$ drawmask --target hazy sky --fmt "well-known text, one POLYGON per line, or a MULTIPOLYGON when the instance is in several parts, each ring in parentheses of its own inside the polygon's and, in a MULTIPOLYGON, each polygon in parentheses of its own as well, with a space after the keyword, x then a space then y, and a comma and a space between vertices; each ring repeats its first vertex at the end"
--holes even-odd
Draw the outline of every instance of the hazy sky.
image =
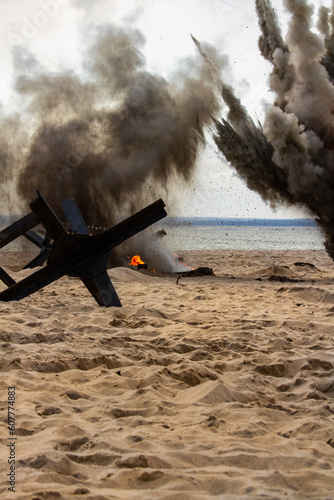
MULTIPOLYGON (((0 19, 1 61, 0 100, 5 110, 10 110, 15 99, 13 88, 12 49, 15 44, 23 45, 30 50, 43 66, 54 71, 61 71, 71 68, 81 72, 82 55, 98 25, 107 22, 117 25, 124 24, 139 27, 146 39, 145 51, 148 69, 169 79, 173 79, 173 73, 182 63, 182 58, 194 54, 195 48, 189 33, 199 40, 214 45, 217 50, 229 57, 231 70, 230 81, 254 118, 262 119, 264 104, 273 102, 273 96, 269 91, 267 83, 271 66, 260 56, 257 46, 259 31, 253 1, 248 0, 0 0, 0 19)), ((279 208, 275 213, 254 193, 249 190, 222 158, 208 133, 209 143, 199 157, 197 171, 192 182, 182 192, 183 201, 178 209, 179 215, 238 217, 293 217, 306 216, 303 212, 294 208, 279 208)), ((284 10, 283 0, 271 0, 277 10, 284 32, 288 18, 284 10)), ((317 10, 321 2, 313 2, 317 10)), ((325 1, 324 5, 330 5, 331 1, 325 1)))

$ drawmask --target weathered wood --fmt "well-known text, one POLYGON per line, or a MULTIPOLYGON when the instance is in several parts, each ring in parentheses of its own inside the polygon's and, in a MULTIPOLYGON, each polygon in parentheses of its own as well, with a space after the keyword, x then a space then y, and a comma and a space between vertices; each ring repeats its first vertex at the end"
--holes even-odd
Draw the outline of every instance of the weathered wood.
POLYGON ((25 216, 1 231, 0 232, 0 248, 1 248, 13 241, 20 236, 30 229, 34 227, 39 224, 38 217, 34 213, 30 213, 25 216))
POLYGON ((9 287, 15 284, 16 283, 14 279, 2 268, 0 266, 0 279, 9 287))
POLYGON ((24 237, 37 246, 42 249, 44 246, 44 239, 36 233, 33 231, 29 230, 23 234, 24 237))
POLYGON ((33 213, 37 216, 39 220, 45 228, 47 233, 49 233, 54 240, 55 240, 60 236, 68 235, 66 231, 62 224, 54 212, 41 195, 38 192, 38 197, 29 204, 30 207, 33 213))
POLYGON ((117 294, 115 289, 108 275, 107 271, 105 271, 99 275, 92 278, 81 278, 84 284, 93 296, 99 305, 107 307, 121 307, 122 305, 117 294))
POLYGON ((80 211, 74 199, 71 198, 66 200, 61 203, 62 208, 67 219, 73 232, 79 234, 89 234, 89 231, 84 220, 80 211))
POLYGON ((23 269, 33 268, 42 266, 48 259, 50 255, 52 249, 51 247, 47 247, 43 250, 34 258, 23 267, 23 269))
MULTIPOLYGON (((72 273, 81 268, 92 266, 92 260, 100 258, 112 249, 134 235, 158 221, 167 215, 164 209, 165 205, 162 200, 158 200, 105 232, 101 234, 92 236, 84 235, 70 235, 59 232, 60 237, 55 239, 55 247, 51 254, 46 267, 36 272, 17 283, 6 290, 0 293, 0 300, 6 301, 13 300, 19 300, 42 288, 63 276, 72 273)), ((51 218, 52 214, 39 202, 37 205, 36 215, 40 216, 42 224, 46 221, 49 228, 53 231, 51 218)), ((31 207, 33 211, 36 207, 36 203, 31 207)))
MULTIPOLYGON (((23 269, 32 268, 38 267, 43 265, 45 261, 47 261, 51 253, 53 246, 53 244, 51 244, 51 238, 50 236, 47 232, 43 240, 40 236, 35 233, 30 231, 28 231, 28 233, 32 233, 40 238, 41 239, 39 239, 33 242, 38 246, 40 246, 39 243, 41 240, 41 251, 39 255, 38 255, 29 262, 23 267, 23 269)), ((27 237, 27 233, 23 236, 27 237)))
POLYGON ((4 269, 0 267, 0 280, 1 280, 9 287, 15 284, 16 283, 13 279, 4 269))
POLYGON ((86 260, 82 266, 78 265, 75 270, 69 273, 69 276, 83 278, 91 278, 99 275, 104 272, 107 268, 107 263, 110 256, 110 252, 109 251, 104 254, 97 257, 96 256, 86 260))
POLYGON ((83 265, 79 267, 69 274, 69 276, 78 277, 82 280, 83 283, 90 292, 99 305, 107 307, 115 306, 118 307, 122 307, 122 305, 115 289, 110 279, 106 270, 107 268, 107 262, 110 256, 110 252, 91 259, 83 265))
POLYGON ((95 236, 99 239, 99 245, 107 251, 117 246, 126 240, 167 216, 167 213, 164 208, 165 206, 164 202, 160 199, 140 211, 129 217, 103 233, 95 236), (112 240, 112 246, 109 245, 112 240))

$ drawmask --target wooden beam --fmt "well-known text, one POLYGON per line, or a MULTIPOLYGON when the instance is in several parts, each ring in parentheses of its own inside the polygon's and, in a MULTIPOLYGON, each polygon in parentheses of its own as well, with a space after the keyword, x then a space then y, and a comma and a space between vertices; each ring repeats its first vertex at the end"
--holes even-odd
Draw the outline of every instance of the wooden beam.
POLYGON ((23 234, 30 229, 34 227, 39 224, 38 217, 34 213, 30 213, 25 216, 1 231, 0 232, 0 248, 1 248, 8 244, 23 234))
POLYGON ((164 208, 165 206, 164 202, 160 199, 140 211, 129 217, 103 233, 95 236, 96 237, 101 249, 105 248, 105 251, 108 251, 124 242, 126 240, 167 216, 167 213, 164 208))
POLYGON ((67 235, 67 232, 58 218, 51 208, 40 194, 38 192, 38 197, 29 204, 30 207, 33 213, 37 216, 39 220, 45 228, 47 233, 55 240, 60 236, 67 235))
POLYGON ((47 261, 50 255, 52 248, 50 247, 46 247, 45 249, 41 251, 38 255, 26 264, 23 268, 24 269, 39 267, 43 265, 45 261, 47 261))
POLYGON ((24 237, 37 246, 42 249, 44 246, 44 239, 39 235, 33 231, 29 230, 23 234, 24 237))
POLYGON ((84 220, 80 211, 74 199, 70 198, 62 202, 61 205, 65 215, 70 225, 73 232, 79 234, 89 234, 89 231, 84 220))
POLYGON ((110 256, 110 250, 104 254, 94 258, 87 262, 85 264, 69 274, 71 276, 79 277, 90 292, 99 305, 107 307, 115 306, 118 307, 122 307, 122 305, 115 289, 110 279, 106 270, 107 268, 107 263, 110 256))
POLYGON ((0 267, 0 280, 1 280, 9 287, 15 284, 16 283, 11 277, 4 269, 0 267))
POLYGON ((31 241, 41 248, 41 252, 34 258, 23 267, 23 269, 38 267, 43 265, 45 261, 47 261, 50 255, 53 248, 53 243, 51 243, 51 239, 50 234, 46 233, 43 240, 38 234, 31 231, 29 231, 23 235, 31 241))
POLYGON ((81 278, 82 281, 87 288, 95 299, 99 305, 107 307, 121 307, 122 305, 117 294, 115 289, 108 275, 107 271, 105 271, 99 275, 92 278, 81 278))

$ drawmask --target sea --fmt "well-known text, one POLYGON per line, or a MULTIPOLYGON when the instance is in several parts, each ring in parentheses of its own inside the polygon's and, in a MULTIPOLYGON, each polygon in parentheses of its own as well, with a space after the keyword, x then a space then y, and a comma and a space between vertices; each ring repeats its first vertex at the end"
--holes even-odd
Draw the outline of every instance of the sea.
POLYGON ((256 219, 202 218, 179 218, 168 218, 159 223, 159 228, 165 230, 167 234, 164 239, 168 246, 175 250, 217 250, 221 249, 232 250, 311 250, 324 249, 324 237, 314 219, 256 219))
MULTIPOLYGON (((255 219, 233 218, 201 218, 167 217, 153 226, 158 230, 163 230, 167 233, 164 237, 164 241, 171 250, 216 250, 220 249, 233 250, 312 250, 323 249, 324 237, 314 219, 255 219)), ((0 230, 19 218, 0 215, 0 230)), ((20 238, 11 244, 5 249, 16 250, 22 246, 24 238, 20 238)))

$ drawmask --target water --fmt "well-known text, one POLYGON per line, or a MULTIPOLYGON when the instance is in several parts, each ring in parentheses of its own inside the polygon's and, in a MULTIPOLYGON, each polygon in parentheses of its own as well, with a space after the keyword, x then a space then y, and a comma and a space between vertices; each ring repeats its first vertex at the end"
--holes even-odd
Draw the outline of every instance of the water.
POLYGON ((216 250, 220 249, 235 250, 311 250, 324 249, 323 242, 324 238, 318 227, 296 226, 223 226, 181 225, 175 226, 171 225, 167 225, 163 227, 167 233, 164 240, 172 250, 216 250))
MULTIPOLYGON (((233 250, 311 250, 324 249, 324 238, 313 219, 242 219, 216 218, 167 218, 156 225, 157 229, 163 228, 167 233, 163 240, 172 250, 216 250, 220 249, 233 250)), ((6 247, 7 250, 19 250, 27 243, 25 238, 20 238, 6 247)), ((0 214, 0 229, 5 227, 20 216, 11 218, 0 214)))

